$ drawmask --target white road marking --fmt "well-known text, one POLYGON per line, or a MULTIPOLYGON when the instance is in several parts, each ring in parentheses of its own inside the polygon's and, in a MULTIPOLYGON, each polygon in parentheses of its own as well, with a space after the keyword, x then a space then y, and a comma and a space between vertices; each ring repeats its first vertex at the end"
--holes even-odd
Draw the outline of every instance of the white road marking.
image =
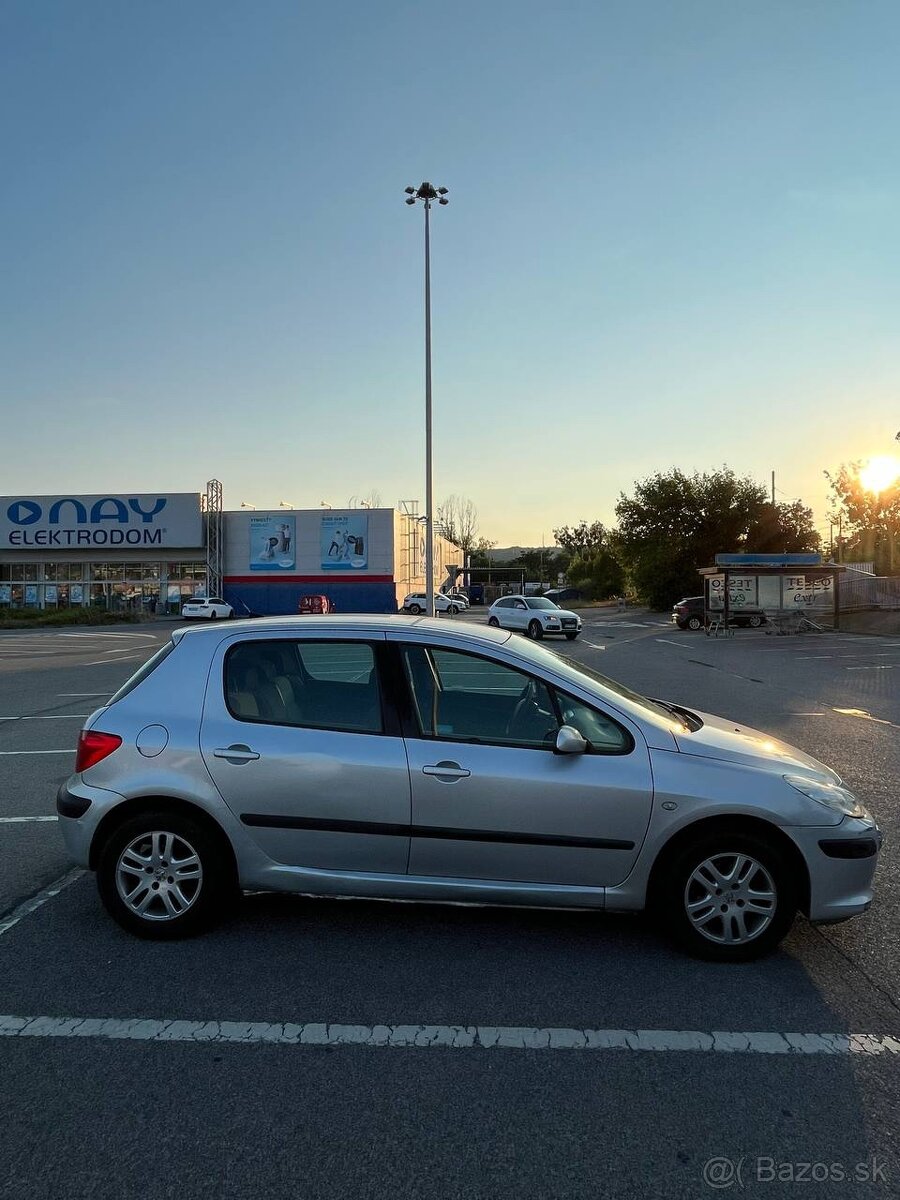
POLYGON ((0 921, 0 936, 6 933, 25 917, 38 909, 83 875, 84 871, 79 868, 74 868, 34 896, 20 905, 0 921))
POLYGON ((57 696, 62 697, 97 697, 99 696, 104 697, 110 694, 106 691, 102 692, 88 693, 81 692, 77 693, 58 693, 57 696))
POLYGON ((658 637, 654 639, 658 642, 674 645, 684 649, 691 649, 691 645, 685 643, 685 642, 658 637))
POLYGON ((119 662, 130 661, 137 658, 144 658, 143 653, 113 660, 108 659, 96 660, 79 665, 85 667, 96 665, 115 665, 119 662))
POLYGON ((389 1048, 572 1050, 664 1052, 740 1053, 774 1055, 878 1056, 884 1054, 900 1058, 900 1036, 859 1033, 721 1032, 532 1027, 358 1024, 173 1020, 0 1015, 0 1036, 59 1038, 88 1037, 115 1040, 204 1043, 357 1046, 389 1048))
POLYGON ((75 754, 74 748, 67 749, 37 750, 26 750, 0 751, 0 756, 16 756, 39 755, 64 754, 75 754))
POLYGON ((50 720, 62 720, 83 719, 91 714, 67 714, 65 715, 31 715, 9 716, 0 716, 0 721, 50 720))
POLYGON ((112 655, 133 654, 137 649, 139 652, 139 647, 135 647, 126 647, 110 649, 103 652, 106 656, 112 655))
POLYGON ((586 645, 592 648, 599 650, 605 650, 606 646, 604 645, 590 642, 583 638, 582 639, 582 644, 586 645))
POLYGON ((849 671, 874 670, 888 670, 895 669, 894 664, 880 664, 876 665, 845 666, 845 669, 849 671))
POLYGON ((36 816, 0 817, 0 824, 12 824, 41 822, 53 822, 58 821, 58 815, 40 815, 36 816))
POLYGON ((72 638, 136 638, 153 640, 157 640, 157 635, 137 633, 83 633, 62 633, 57 636, 72 638))

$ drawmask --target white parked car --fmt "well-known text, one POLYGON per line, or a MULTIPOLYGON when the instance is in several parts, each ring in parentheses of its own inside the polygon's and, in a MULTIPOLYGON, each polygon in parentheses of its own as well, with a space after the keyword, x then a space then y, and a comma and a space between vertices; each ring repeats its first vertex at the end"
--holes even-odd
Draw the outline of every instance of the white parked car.
POLYGON ((517 595, 499 598, 489 609, 488 624, 495 627, 521 631, 534 640, 538 640, 547 635, 563 635, 569 640, 574 640, 582 628, 581 618, 575 613, 561 608, 552 601, 544 597, 528 597, 517 595))
MULTIPOLYGON (((456 599, 448 597, 435 591, 434 600, 435 613, 448 613, 455 616, 463 609, 463 605, 456 599)), ((414 593, 406 596, 402 608, 413 615, 419 615, 427 612, 427 598, 425 593, 414 593)))
POLYGON ((450 600, 458 603, 464 610, 470 608, 471 602, 467 594, 462 590, 458 588, 452 588, 446 594, 450 600))
POLYGON ((190 620, 204 619, 211 620, 232 618, 234 614, 233 607, 217 597, 208 598, 201 596, 196 596, 183 603, 181 613, 183 619, 190 620))

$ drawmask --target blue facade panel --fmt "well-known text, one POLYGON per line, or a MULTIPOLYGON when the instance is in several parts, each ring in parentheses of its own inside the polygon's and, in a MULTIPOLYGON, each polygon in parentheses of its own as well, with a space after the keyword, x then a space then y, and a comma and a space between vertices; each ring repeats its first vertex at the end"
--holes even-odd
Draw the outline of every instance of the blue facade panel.
POLYGON ((306 583, 289 580, 274 582, 230 582, 226 579, 223 589, 223 597, 235 610, 237 616, 297 615, 301 595, 326 595, 333 603, 337 613, 395 613, 397 609, 395 585, 391 582, 341 581, 306 583))

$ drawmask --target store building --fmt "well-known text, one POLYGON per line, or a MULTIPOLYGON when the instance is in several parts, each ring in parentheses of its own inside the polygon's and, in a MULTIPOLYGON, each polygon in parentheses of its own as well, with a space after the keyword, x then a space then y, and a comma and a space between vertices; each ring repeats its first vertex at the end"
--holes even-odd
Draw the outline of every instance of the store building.
MULTIPOLYGON (((397 610, 408 592, 424 590, 424 528, 412 504, 401 511, 390 509, 220 510, 221 485, 209 486, 205 493, 10 497, 0 498, 0 607, 56 608, 89 605, 112 611, 135 610, 153 613, 177 613, 184 598, 197 594, 221 592, 237 612, 263 615, 295 613, 302 594, 327 594, 339 612, 388 612, 397 610)), ((435 587, 447 577, 447 567, 461 565, 460 550, 441 537, 435 538, 435 587)))

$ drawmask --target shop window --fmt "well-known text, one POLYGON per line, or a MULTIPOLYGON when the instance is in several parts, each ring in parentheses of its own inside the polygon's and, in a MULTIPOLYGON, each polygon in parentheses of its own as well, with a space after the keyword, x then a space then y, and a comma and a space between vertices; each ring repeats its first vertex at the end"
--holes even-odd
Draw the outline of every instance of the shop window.
POLYGON ((11 564, 7 563, 0 563, 0 581, 10 581, 12 577, 11 572, 11 564))

